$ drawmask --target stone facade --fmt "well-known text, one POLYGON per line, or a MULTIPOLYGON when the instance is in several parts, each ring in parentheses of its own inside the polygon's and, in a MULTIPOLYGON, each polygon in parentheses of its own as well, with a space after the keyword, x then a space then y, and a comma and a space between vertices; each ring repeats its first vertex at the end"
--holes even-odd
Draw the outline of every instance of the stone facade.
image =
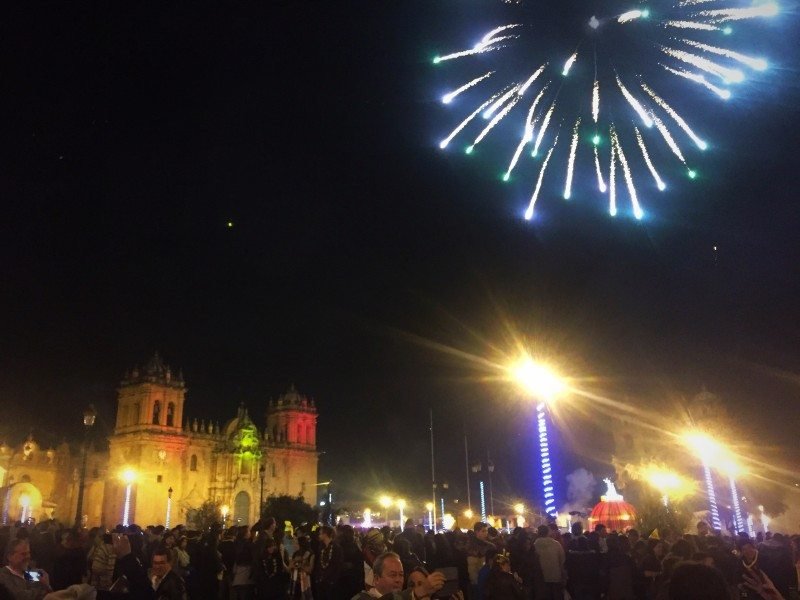
MULTIPOLYGON (((260 500, 276 494, 300 495, 312 504, 316 502, 317 466, 316 435, 317 411, 313 402, 292 389, 267 405, 264 430, 258 428, 242 404, 235 417, 223 425, 183 418, 187 388, 181 375, 174 375, 156 354, 143 370, 135 369, 125 375, 119 387, 116 421, 107 452, 89 452, 83 506, 85 525, 112 527, 122 521, 128 498, 128 521, 142 525, 186 523, 192 512, 209 499, 227 507, 227 523, 251 524, 257 519, 260 500), (132 479, 129 484, 121 477, 126 471, 132 479)), ((71 455, 67 444, 43 452, 31 438, 18 448, 0 447, 0 474, 2 478, 3 520, 15 521, 24 516, 40 519, 53 517, 67 523, 75 519, 81 456, 71 455)))

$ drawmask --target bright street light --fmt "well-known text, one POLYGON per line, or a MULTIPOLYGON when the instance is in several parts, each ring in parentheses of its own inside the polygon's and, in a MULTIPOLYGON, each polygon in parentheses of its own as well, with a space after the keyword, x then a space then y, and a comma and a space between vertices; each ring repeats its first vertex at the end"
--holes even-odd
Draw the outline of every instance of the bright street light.
POLYGON ((518 503, 513 506, 515 514, 520 515, 522 515, 525 511, 525 507, 522 503, 518 503))
POLYGON ((379 498, 379 502, 381 506, 385 509, 387 509, 391 507, 393 503, 393 502, 392 498, 386 495, 384 495, 379 498))
POLYGON ((535 361, 526 355, 512 367, 511 372, 514 379, 526 392, 539 399, 546 401, 552 400, 566 389, 564 381, 558 374, 547 365, 535 361))

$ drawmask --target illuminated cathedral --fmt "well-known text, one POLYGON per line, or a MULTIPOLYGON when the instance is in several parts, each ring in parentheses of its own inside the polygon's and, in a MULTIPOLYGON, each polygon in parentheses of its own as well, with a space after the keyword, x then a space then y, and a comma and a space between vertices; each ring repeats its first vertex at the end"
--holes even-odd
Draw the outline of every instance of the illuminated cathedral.
MULTIPOLYGON (((263 427, 259 428, 242 405, 225 425, 184 418, 186 385, 181 374, 176 374, 155 355, 143 369, 133 369, 124 376, 118 389, 115 429, 108 439, 108 450, 88 452, 81 520, 84 525, 112 527, 119 523, 174 525, 191 521, 192 512, 209 500, 218 503, 228 524, 252 524, 258 517, 260 503, 271 495, 302 496, 308 503, 316 503, 318 453, 316 449, 317 410, 314 401, 300 394, 293 386, 283 395, 267 403, 263 427)), ((0 445, 0 498, 3 502, 3 522, 55 518, 66 524, 76 521, 82 456, 71 453, 67 444, 43 450, 31 436, 17 448, 0 445)))

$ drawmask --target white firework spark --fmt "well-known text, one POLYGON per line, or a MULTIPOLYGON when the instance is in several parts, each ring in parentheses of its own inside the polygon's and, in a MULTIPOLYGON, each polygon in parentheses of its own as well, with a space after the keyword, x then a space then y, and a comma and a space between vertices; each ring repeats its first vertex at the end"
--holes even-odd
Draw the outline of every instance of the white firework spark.
POLYGON ((618 86, 623 95, 630 105, 639 116, 647 127, 652 127, 653 121, 639 102, 627 89, 622 83, 619 77, 617 75, 616 79, 618 86))
POLYGON ((640 220, 643 216, 643 212, 640 206, 630 169, 617 135, 616 130, 612 129, 611 138, 621 165, 632 205, 635 218, 640 220))
POLYGON ((518 93, 521 97, 538 77, 543 73, 547 63, 545 63, 539 67, 519 89, 518 93))
POLYGON ((570 147, 570 151, 568 160, 567 173, 564 192, 564 199, 569 200, 571 196, 572 184, 574 169, 574 165, 578 141, 581 118, 579 116, 573 128, 572 139, 570 147))
POLYGON ((592 114, 594 123, 597 124, 598 123, 600 104, 599 83, 596 79, 593 86, 592 101, 592 114))
POLYGON ((738 52, 728 49, 717 47, 687 39, 681 40, 686 44, 710 53, 721 55, 741 63, 755 70, 762 71, 766 69, 768 65, 766 60, 762 58, 754 58, 738 52))
POLYGON ((598 188, 601 193, 604 193, 608 190, 604 181, 599 159, 599 155, 598 151, 597 146, 594 146, 594 157, 598 184, 598 188))
POLYGON ((519 95, 510 102, 499 112, 494 117, 481 133, 477 136, 470 149, 480 143, 496 124, 500 122, 520 100, 519 95))
POLYGON ((654 116, 653 119, 657 129, 661 134, 668 146, 679 160, 686 166, 686 161, 678 145, 673 138, 665 124, 659 118, 654 116))
POLYGON ((449 135, 440 142, 439 147, 442 149, 446 148, 452 140, 479 114, 497 98, 502 92, 501 91, 488 99, 459 124, 449 135))
POLYGON ((701 150, 707 150, 708 144, 696 134, 681 116, 662 98, 645 83, 641 83, 641 88, 674 120, 701 150))
POLYGON ((446 94, 442 97, 442 101, 444 104, 448 104, 460 94, 473 87, 482 81, 490 77, 496 71, 490 71, 485 74, 476 78, 456 89, 446 94))
POLYGON ((570 70, 577 59, 579 53, 575 52, 568 58, 564 65, 562 72, 562 76, 567 76, 570 70))
POLYGON ((702 22, 688 21, 675 20, 673 21, 668 21, 664 23, 664 27, 669 27, 683 29, 689 29, 709 31, 719 31, 720 28, 712 24, 702 22))
POLYGON ((609 180, 609 212, 612 216, 616 216, 617 212, 616 199, 616 146, 612 142, 611 147, 610 169, 609 180))
POLYGON ((659 175, 652 162, 641 134, 638 128, 634 126, 634 129, 637 140, 639 146, 646 164, 654 179, 659 190, 664 191, 667 187, 659 175))
POLYGON ((553 143, 546 156, 541 168, 534 192, 532 196, 528 207, 525 213, 525 219, 528 220, 532 219, 534 212, 534 207, 540 191, 544 175, 551 157, 558 141, 558 135, 556 135, 553 143))
POLYGON ((713 74, 719 77, 726 83, 738 83, 744 81, 744 74, 739 70, 726 67, 700 56, 682 50, 678 50, 673 48, 662 46, 661 50, 666 54, 681 61, 696 67, 708 73, 713 74))
POLYGON ((525 130, 522 138, 519 143, 506 172, 503 177, 505 181, 509 180, 511 173, 516 165, 521 155, 525 145, 533 139, 533 134, 535 122, 534 116, 537 106, 549 86, 549 82, 542 89, 536 97, 529 110, 525 125, 525 130))
POLYGON ((537 154, 541 143, 556 107, 556 102, 554 101, 545 116, 536 139, 532 153, 532 155, 534 158, 537 154))
POLYGON ((714 22, 723 22, 756 18, 776 16, 779 12, 779 8, 776 2, 766 2, 766 3, 751 7, 745 8, 731 8, 707 10, 696 13, 696 16, 708 18, 714 22))
POLYGON ((691 72, 684 69, 674 69, 666 65, 662 64, 660 65, 669 72, 680 77, 690 80, 703 86, 718 95, 722 99, 727 100, 731 98, 731 94, 730 90, 715 85, 711 83, 701 74, 691 72))

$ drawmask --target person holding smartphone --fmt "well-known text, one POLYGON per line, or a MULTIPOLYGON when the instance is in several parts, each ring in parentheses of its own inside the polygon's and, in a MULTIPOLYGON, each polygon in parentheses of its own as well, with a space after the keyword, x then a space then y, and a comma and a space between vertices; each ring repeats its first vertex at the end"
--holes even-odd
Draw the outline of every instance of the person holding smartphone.
POLYGON ((44 596, 52 591, 48 574, 42 570, 29 570, 31 558, 30 546, 28 540, 22 539, 17 539, 9 542, 6 552, 6 567, 0 570, 0 585, 6 588, 15 600, 42 600, 44 596))

